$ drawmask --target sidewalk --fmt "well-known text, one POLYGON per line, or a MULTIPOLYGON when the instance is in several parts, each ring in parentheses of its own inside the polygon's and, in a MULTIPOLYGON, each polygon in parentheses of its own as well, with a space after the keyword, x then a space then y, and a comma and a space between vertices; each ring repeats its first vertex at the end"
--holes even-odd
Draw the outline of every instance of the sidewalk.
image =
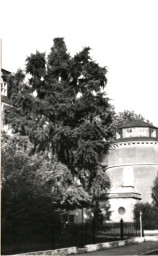
POLYGON ((158 230, 144 230, 144 235, 147 236, 158 236, 158 230))
MULTIPOLYGON (((82 256, 89 256, 93 255, 97 256, 108 255, 140 255, 150 251, 156 250, 157 249, 158 251, 158 240, 156 241, 147 241, 143 243, 139 243, 131 245, 126 245, 128 246, 114 248, 106 249, 98 251, 86 253, 80 254, 78 255, 82 256)), ((158 252, 155 254, 153 255, 158 255, 158 252)))

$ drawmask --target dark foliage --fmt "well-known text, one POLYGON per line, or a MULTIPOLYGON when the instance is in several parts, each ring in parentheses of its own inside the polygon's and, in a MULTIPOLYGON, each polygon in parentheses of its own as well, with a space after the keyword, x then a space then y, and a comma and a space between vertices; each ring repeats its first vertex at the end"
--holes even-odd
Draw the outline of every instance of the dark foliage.
POLYGON ((158 208, 158 173, 154 181, 152 189, 152 196, 154 205, 158 208))
POLYGON ((85 191, 91 194, 99 195, 102 191, 104 194, 110 185, 109 181, 104 169, 100 164, 102 158, 108 151, 113 135, 113 110, 104 91, 107 81, 106 75, 107 69, 101 67, 90 58, 90 48, 86 47, 72 58, 68 52, 63 38, 56 38, 47 59, 44 53, 37 52, 26 58, 26 72, 19 71, 10 77, 8 82, 11 89, 10 96, 10 101, 13 107, 7 110, 7 120, 12 126, 15 133, 28 137, 33 146, 31 153, 32 155, 41 152, 49 152, 51 156, 56 156, 57 160, 66 166, 70 170, 72 175, 80 181, 85 191), (29 81, 24 83, 28 74, 31 75, 29 81))
POLYGON ((158 229, 158 209, 155 205, 148 203, 139 203, 135 205, 134 212, 134 217, 137 227, 139 227, 140 223, 140 210, 142 213, 142 218, 143 228, 151 230, 158 229))

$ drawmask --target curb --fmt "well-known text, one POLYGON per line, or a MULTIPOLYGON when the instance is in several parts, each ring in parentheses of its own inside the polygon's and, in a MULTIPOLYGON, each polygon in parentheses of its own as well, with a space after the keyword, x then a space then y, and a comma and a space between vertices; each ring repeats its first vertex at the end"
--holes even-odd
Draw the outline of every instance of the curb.
POLYGON ((89 252, 96 251, 104 249, 113 248, 129 245, 137 243, 143 243, 145 240, 145 238, 137 237, 135 238, 120 241, 110 242, 103 243, 93 244, 92 244, 84 246, 85 252, 89 252))
POLYGON ((124 246, 130 245, 138 243, 142 243, 148 241, 158 241, 158 236, 154 237, 156 236, 148 236, 146 237, 138 237, 125 240, 112 242, 101 243, 88 245, 84 246, 85 251, 84 251, 85 253, 88 252, 96 251, 104 249, 113 248, 124 246))
POLYGON ((141 243, 148 241, 158 241, 158 236, 148 236, 144 237, 137 237, 125 240, 110 242, 101 243, 85 245, 84 248, 80 248, 74 247, 65 248, 53 250, 44 251, 32 252, 19 254, 15 254, 12 256, 19 256, 40 255, 60 256, 64 256, 73 254, 73 255, 90 252, 106 249, 120 247, 134 244, 141 243))
POLYGON ((145 241, 158 241, 158 236, 145 236, 145 241))
POLYGON ((31 255, 29 256, 36 255, 43 255, 58 256, 64 256, 74 254, 72 255, 77 254, 78 254, 78 248, 76 247, 70 247, 68 248, 56 249, 54 250, 40 251, 25 253, 19 254, 9 255, 12 256, 27 256, 31 255))
POLYGON ((152 250, 145 253, 140 254, 143 255, 154 255, 152 254, 157 255, 158 251, 158 249, 154 249, 156 250, 152 250))

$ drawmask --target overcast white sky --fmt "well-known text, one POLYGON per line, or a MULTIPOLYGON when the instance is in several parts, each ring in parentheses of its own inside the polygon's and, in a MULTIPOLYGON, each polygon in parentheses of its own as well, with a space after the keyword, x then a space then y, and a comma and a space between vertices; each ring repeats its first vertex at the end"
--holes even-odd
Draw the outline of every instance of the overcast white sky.
POLYGON ((2 64, 3 68, 15 73, 18 68, 24 68, 26 56, 35 53, 36 49, 42 52, 49 52, 55 37, 64 37, 69 52, 72 55, 81 50, 83 46, 91 46, 91 56, 102 66, 108 66, 108 83, 107 88, 108 96, 112 99, 111 103, 115 106, 116 111, 133 110, 137 113, 142 115, 158 126, 158 0, 1 0, 0 29, 2 41, 2 64))

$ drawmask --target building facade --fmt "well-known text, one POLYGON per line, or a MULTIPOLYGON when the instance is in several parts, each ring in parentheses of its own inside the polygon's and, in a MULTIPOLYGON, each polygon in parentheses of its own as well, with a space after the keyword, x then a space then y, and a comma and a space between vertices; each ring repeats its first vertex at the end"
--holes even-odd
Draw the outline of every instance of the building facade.
POLYGON ((12 73, 4 69, 1 69, 1 131, 2 131, 6 132, 10 134, 11 132, 10 128, 9 128, 5 114, 5 110, 7 107, 11 107, 9 103, 8 94, 9 96, 9 90, 7 81, 8 77, 8 76, 12 73))
POLYGON ((108 164, 107 173, 111 179, 111 183, 112 187, 109 193, 109 198, 112 212, 111 217, 111 221, 119 221, 121 217, 126 221, 133 221, 133 213, 134 205, 141 200, 143 203, 147 202, 151 203, 152 201, 151 193, 154 179, 155 179, 158 172, 158 128, 140 120, 134 120, 127 122, 117 130, 116 139, 111 148, 107 157, 103 160, 103 165, 108 164))

